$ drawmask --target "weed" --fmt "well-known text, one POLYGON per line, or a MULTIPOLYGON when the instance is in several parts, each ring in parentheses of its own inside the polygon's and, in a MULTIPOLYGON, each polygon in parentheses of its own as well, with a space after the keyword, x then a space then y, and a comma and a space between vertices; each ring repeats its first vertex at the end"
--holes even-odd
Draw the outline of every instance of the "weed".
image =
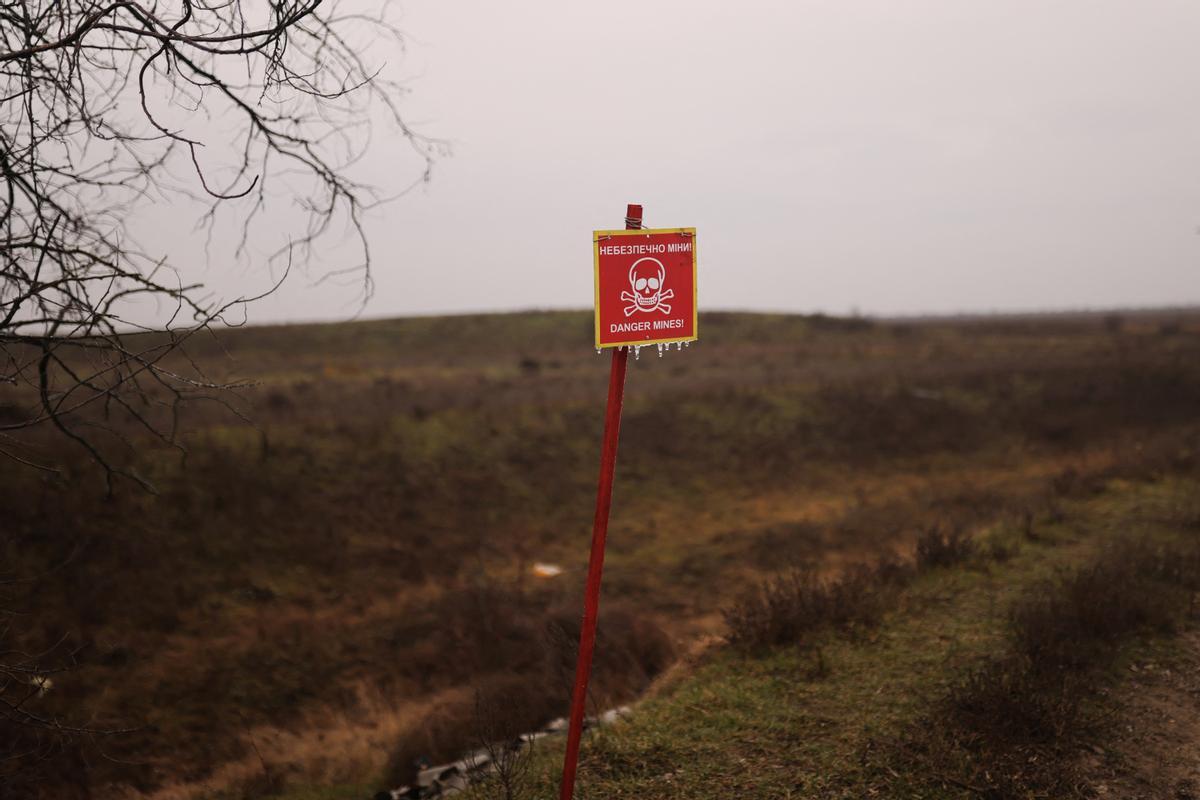
POLYGON ((526 741, 520 738, 523 732, 515 729, 513 721, 521 716, 518 698, 508 694, 498 695, 486 699, 477 692, 474 718, 477 739, 480 749, 468 758, 472 769, 486 768, 490 773, 484 793, 488 796, 498 795, 503 800, 514 800, 522 791, 528 781, 535 744, 534 740, 526 741))
POLYGON ((1091 564, 1069 575, 1036 586, 1012 608, 1009 617, 1009 650, 961 673, 930 718, 915 726, 899 749, 946 782, 970 787, 987 796, 1014 797, 1041 794, 1065 797, 1080 796, 1081 783, 1064 756, 1095 724, 1086 711, 1086 701, 1100 675, 1111 665, 1122 642, 1141 632, 1170 632, 1183 612, 1191 608, 1193 595, 1200 586, 1200 547, 1159 548, 1129 539, 1104 550, 1091 564))
MULTIPOLYGON (((185 464, 128 428, 114 431, 131 444, 129 457, 162 491, 156 498, 126 491, 105 502, 84 461, 31 431, 30 445, 66 468, 70 479, 47 479, 0 458, 6 573, 48 576, 36 591, 22 584, 8 587, 23 614, 0 647, 38 653, 65 636, 82 663, 43 704, 141 731, 106 743, 107 758, 90 760, 86 778, 95 792, 197 782, 254 755, 231 721, 242 710, 254 727, 286 732, 318 728, 304 720, 352 717, 396 731, 397 751, 411 738, 389 704, 346 710, 346 693, 361 685, 406 709, 526 670, 564 696, 559 674, 571 671, 578 628, 578 593, 531 590, 523 600, 473 584, 476 572, 510 575, 518 561, 546 558, 577 568, 592 507, 605 367, 588 350, 591 315, 571 312, 369 321, 226 331, 220 343, 196 340, 193 356, 213 368, 213 380, 256 379, 252 428, 211 403, 188 406, 179 420, 190 450, 185 464), (553 624, 565 643, 546 645, 540 639, 553 624)), ((615 694, 635 691, 670 649, 643 614, 610 616, 619 599, 688 624, 735 600, 747 568, 776 568, 788 558, 821 560, 830 549, 868 554, 934 519, 972 530, 1074 463, 1081 497, 1108 454, 1121 465, 1105 481, 1196 465, 1200 336, 1155 337, 1140 315, 1127 315, 1118 352, 1095 318, 905 322, 902 326, 782 315, 710 314, 702 322, 709 344, 666 362, 643 362, 626 405, 610 576, 601 623, 620 642, 596 687, 615 694), (763 510, 761 542, 742 536, 724 552, 707 547, 707 524, 751 500, 763 510), (830 517, 860 493, 869 498, 837 520, 830 517), (789 493, 803 509, 771 507, 789 493)), ((362 774, 382 766, 381 746, 348 732, 344 753, 259 742, 267 759, 291 780, 315 778, 334 760, 362 774)), ((7 393, 0 404, 0 421, 22 419, 39 398, 7 393)), ((888 578, 854 612, 821 612, 820 619, 879 615, 888 578)), ((1039 502, 1035 511, 1039 537, 1047 515, 1039 502)), ((454 758, 468 740, 443 747, 454 758)))
POLYGON ((947 714, 960 730, 966 730, 979 739, 1004 742, 1043 743, 1056 741, 1077 725, 1080 715, 1079 700, 1081 693, 1078 675, 1063 672, 1047 673, 1034 668, 1029 661, 1017 654, 988 660, 964 673, 951 687, 946 705, 947 714))
POLYGON ((811 665, 807 671, 806 676, 809 680, 818 680, 826 678, 830 675, 830 668, 825 656, 823 648, 819 645, 813 648, 813 660, 811 665))
MULTIPOLYGON (((435 652, 456 652, 455 663, 442 665, 443 670, 458 671, 474 683, 473 697, 460 693, 435 704, 396 744, 384 774, 394 786, 412 781, 418 759, 439 763, 459 758, 469 746, 485 747, 536 729, 568 709, 579 633, 579 619, 565 600, 516 590, 503 584, 481 583, 473 591, 449 593, 442 612, 453 640, 436 644, 435 652)), ((618 604, 604 609, 598 628, 590 695, 597 706, 606 707, 631 699, 674 659, 674 643, 654 621, 618 604)), ((438 663, 428 663, 423 670, 438 670, 438 663)))
POLYGON ((987 543, 984 553, 988 559, 997 563, 1003 564, 1009 561, 1019 553, 1019 547, 1017 543, 1000 538, 992 537, 987 543))
POLYGON ((935 568, 952 566, 967 561, 975 552, 976 548, 972 537, 959 529, 945 530, 940 526, 935 525, 925 529, 917 539, 915 555, 917 569, 922 571, 935 568))
POLYGON ((743 648, 768 647, 801 642, 811 633, 824 628, 846 631, 859 626, 869 626, 877 623, 885 608, 888 589, 906 581, 911 572, 895 560, 883 560, 872 566, 857 565, 836 578, 823 579, 810 568, 796 568, 765 581, 724 612, 728 643, 743 648))
MULTIPOLYGON (((1108 551, 1093 564, 1066 578, 1039 587, 1012 610, 1010 622, 1014 651, 1028 662, 1030 669, 1036 672, 1052 672, 1064 669, 1082 670, 1097 662, 1117 643, 1139 629, 1170 631, 1175 619, 1176 598, 1170 586, 1150 585, 1157 580, 1174 584, 1183 579, 1159 554, 1140 546, 1126 544, 1108 551)), ((1175 555, 1187 563, 1190 559, 1179 553, 1175 555)))

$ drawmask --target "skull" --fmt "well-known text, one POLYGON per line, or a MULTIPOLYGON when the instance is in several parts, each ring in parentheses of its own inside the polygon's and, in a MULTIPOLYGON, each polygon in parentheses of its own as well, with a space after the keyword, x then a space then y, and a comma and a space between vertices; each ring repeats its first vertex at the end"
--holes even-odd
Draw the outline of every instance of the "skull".
POLYGON ((659 306, 665 274, 665 268, 661 262, 653 258, 646 257, 637 261, 630 267, 629 280, 637 307, 642 310, 651 310, 659 306))

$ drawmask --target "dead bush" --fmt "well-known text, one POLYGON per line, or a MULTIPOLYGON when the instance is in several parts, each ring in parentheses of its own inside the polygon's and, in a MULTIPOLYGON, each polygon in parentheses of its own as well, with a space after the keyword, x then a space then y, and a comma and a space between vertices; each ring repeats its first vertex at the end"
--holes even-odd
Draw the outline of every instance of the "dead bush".
POLYGON ((497 797, 503 800, 513 800, 522 794, 530 776, 535 746, 535 740, 524 741, 520 736, 522 732, 513 724, 523 713, 519 698, 508 694, 489 697, 477 693, 475 700, 474 723, 477 749, 467 760, 472 770, 486 770, 487 778, 482 790, 476 794, 486 798, 497 797))
POLYGON ((1032 743, 1055 742, 1076 726, 1079 719, 1079 700, 1081 694, 1078 675, 1062 671, 1049 673, 1032 668, 1028 660, 1015 654, 987 661, 967 671, 951 686, 946 708, 959 729, 970 731, 975 740, 1016 741, 1032 743))
POLYGON ((897 750, 956 786, 968 785, 988 797, 1082 796, 1082 784, 1070 767, 1072 760, 1065 757, 1097 723, 1085 711, 1085 702, 1100 674, 1111 665, 1122 642, 1141 632, 1170 632, 1183 612, 1191 609, 1194 594, 1200 587, 1200 546, 1165 548, 1130 540, 1105 549, 1091 564, 1077 571, 1035 587, 1009 612, 1010 645, 1007 651, 963 672, 937 706, 932 716, 913 728, 897 750))
MULTIPOLYGON (((458 650, 439 650, 454 653, 455 665, 443 668, 462 675, 474 688, 472 696, 461 695, 434 706, 395 748, 384 773, 391 786, 413 782, 418 760, 433 764, 453 761, 484 745, 480 739, 496 742, 536 730, 568 711, 580 630, 578 606, 554 595, 521 592, 501 584, 481 582, 455 599, 447 598, 445 624, 458 650)), ((636 697, 676 657, 673 641, 654 620, 617 604, 601 612, 589 692, 593 714, 636 697)))
POLYGON ((994 538, 988 541, 985 551, 985 555, 991 560, 1001 564, 1006 563, 1014 557, 1019 551, 1019 547, 1015 542, 1007 541, 998 538, 994 538))
POLYGON ((876 624, 885 609, 888 589, 908 581, 911 570, 895 560, 883 560, 874 565, 859 565, 848 570, 838 578, 822 579, 810 568, 794 568, 783 574, 767 580, 724 612, 728 643, 743 648, 768 647, 801 642, 809 634, 823 628, 843 630, 876 624))
POLYGON ((1080 670, 1092 666, 1124 638, 1141 629, 1169 632, 1177 621, 1183 593, 1191 591, 1200 575, 1200 553, 1178 549, 1156 549, 1142 543, 1125 542, 1106 550, 1090 566, 1057 581, 1042 584, 1012 610, 1010 620, 1014 651, 1026 659, 1033 670, 1047 672, 1069 669, 1080 670))
POLYGON ((936 525, 925 529, 917 539, 915 557, 917 569, 922 571, 934 568, 951 566, 966 561, 975 553, 975 544, 970 535, 957 528, 948 530, 936 525))

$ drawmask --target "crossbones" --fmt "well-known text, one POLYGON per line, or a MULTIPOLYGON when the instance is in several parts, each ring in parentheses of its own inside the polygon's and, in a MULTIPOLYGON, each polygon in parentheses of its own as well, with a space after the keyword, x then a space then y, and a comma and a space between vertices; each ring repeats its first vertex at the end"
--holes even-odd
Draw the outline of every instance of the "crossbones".
POLYGON ((646 257, 634 262, 629 271, 629 281, 632 292, 626 291, 621 292, 621 300, 630 304, 623 308, 627 317, 638 311, 648 312, 659 311, 665 314, 671 314, 671 305, 662 302, 675 296, 672 290, 662 291, 665 278, 665 268, 661 262, 654 258, 646 257))

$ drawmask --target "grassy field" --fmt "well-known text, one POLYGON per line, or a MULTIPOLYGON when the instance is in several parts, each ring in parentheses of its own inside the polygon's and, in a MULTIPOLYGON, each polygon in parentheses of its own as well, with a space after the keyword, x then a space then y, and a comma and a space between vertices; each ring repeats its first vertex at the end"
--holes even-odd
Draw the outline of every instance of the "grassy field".
MULTIPOLYGON (((814 631, 790 645, 748 651, 727 646, 709 648, 673 681, 665 682, 628 720, 594 734, 584 749, 579 796, 593 798, 654 798, 1071 797, 1191 797, 1200 786, 1200 707, 1195 701, 1200 655, 1193 636, 1177 637, 1196 628, 1195 592, 1200 583, 1197 505, 1200 482, 1194 476, 1146 483, 1112 482, 1085 497, 1065 498, 1055 516, 1036 519, 1035 536, 1022 526, 999 523, 977 533, 978 548, 953 566, 923 570, 899 593, 877 624, 814 631), (1091 639, 1069 638, 1073 653, 1087 653, 1075 677, 1085 683, 1068 718, 1060 705, 1038 706, 1036 723, 1069 722, 1065 729, 1048 733, 1014 711, 1031 700, 1029 690, 1005 681, 1005 698, 987 698, 989 719, 962 718, 962 710, 980 690, 975 680, 1014 647, 1013 637, 1028 629, 1014 622, 1013 608, 1055 601, 1064 576, 1083 570, 1131 536, 1158 553, 1184 554, 1191 561, 1182 587, 1147 581, 1131 597, 1120 584, 1089 592, 1086 599, 1109 612, 1164 602, 1167 607, 1110 639, 1108 627, 1093 631, 1106 645, 1096 652, 1091 639), (1173 729, 1139 702, 1138 674, 1173 671, 1187 678, 1189 690, 1169 712, 1173 729), (1128 739, 1135 726, 1142 732, 1162 730, 1185 756, 1128 739)), ((553 797, 562 753, 553 748, 540 754, 524 797, 553 797)), ((1057 682, 1044 701, 1063 703, 1063 687, 1057 682)))
MULTIPOLYGON (((85 460, 47 440, 43 449, 72 467, 60 480, 3 461, 4 570, 34 579, 10 587, 9 605, 23 612, 8 634, 11 647, 71 655, 74 665, 38 703, 49 713, 132 732, 78 743, 52 759, 51 797, 86 784, 93 797, 266 797, 298 786, 296 797, 354 796, 410 777, 414 758, 451 759, 470 741, 474 696, 521 697, 519 726, 531 727, 565 710, 591 517, 608 360, 589 350, 589 314, 533 313, 236 330, 191 352, 219 375, 258 380, 237 402, 253 425, 210 403, 183 414, 187 455, 143 441, 127 458, 158 494, 122 484, 112 500, 85 460), (562 565, 561 576, 538 578, 535 562, 562 565)), ((1116 485, 1151 486, 1194 468, 1200 432, 1200 315, 1181 314, 887 322, 816 317, 715 314, 702 318, 702 344, 658 360, 652 352, 631 365, 605 586, 595 702, 604 705, 633 699, 699 641, 728 633, 722 613, 750 587, 789 564, 810 564, 822 576, 889 553, 905 555, 928 529, 1039 531, 1088 493, 1116 485)), ((917 666, 949 670, 1000 635, 992 610, 1057 564, 1084 557, 1089 538, 1060 532, 984 569, 923 575, 903 594, 905 612, 863 635, 893 637, 875 649, 830 634, 828 681, 792 681, 812 666, 812 652, 790 648, 752 658, 718 647, 685 682, 647 704, 632 728, 590 745, 587 773, 607 781, 596 796, 647 796, 661 772, 637 764, 709 763, 677 796, 703 796, 702 783, 735 789, 737 757, 756 767, 766 797, 803 758, 843 760, 871 736, 837 722, 837 736, 813 737, 836 713, 812 713, 842 688, 869 730, 918 715, 932 682, 917 666), (885 670, 895 708, 865 703, 885 670), (660 737, 685 729, 694 748, 662 753, 660 737), (717 753, 723 736, 746 743, 717 753)), ((841 785, 813 777, 790 785, 795 796, 825 796, 841 785)), ((0 395, 0 413, 13 414, 26 399, 0 395)), ((1081 518, 1102 519, 1106 511, 1086 506, 1081 518)))

